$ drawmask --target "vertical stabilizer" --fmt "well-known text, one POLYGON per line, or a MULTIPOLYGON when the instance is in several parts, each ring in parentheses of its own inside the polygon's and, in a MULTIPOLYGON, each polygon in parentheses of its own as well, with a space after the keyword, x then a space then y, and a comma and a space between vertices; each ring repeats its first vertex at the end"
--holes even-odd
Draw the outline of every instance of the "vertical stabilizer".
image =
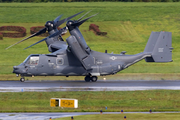
POLYGON ((151 57, 149 57, 145 58, 146 62, 171 62, 172 60, 172 33, 170 32, 152 32, 150 36, 147 44, 144 51, 145 52, 151 53, 151 57))

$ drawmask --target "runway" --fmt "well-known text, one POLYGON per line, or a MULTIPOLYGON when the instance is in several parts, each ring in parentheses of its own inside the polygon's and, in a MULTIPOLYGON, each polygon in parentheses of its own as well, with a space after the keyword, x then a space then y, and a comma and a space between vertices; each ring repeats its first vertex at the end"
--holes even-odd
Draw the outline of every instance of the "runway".
MULTIPOLYGON (((72 115, 73 116, 75 120, 75 116, 84 115, 96 114, 100 114, 100 112, 75 112, 69 113, 63 112, 65 113, 0 113, 0 118, 2 118, 2 120, 49 120, 50 116, 52 119, 56 118, 69 117, 70 120, 72 115)), ((124 112, 123 114, 131 114, 135 113, 135 114, 139 113, 144 114, 152 114, 148 112, 124 112)), ((120 112, 103 112, 103 114, 121 114, 120 112)), ((180 112, 153 112, 153 114, 162 113, 180 113, 180 112)))
POLYGON ((47 92, 54 91, 125 91, 144 90, 153 90, 157 89, 176 90, 180 90, 180 81, 166 80, 148 80, 150 81, 144 80, 119 80, 109 80, 103 81, 105 80, 100 80, 96 82, 75 81, 54 81, 50 80, 46 81, 33 81, 32 80, 23 82, 17 81, 0 81, 0 92, 15 92, 34 91, 43 91, 47 92))

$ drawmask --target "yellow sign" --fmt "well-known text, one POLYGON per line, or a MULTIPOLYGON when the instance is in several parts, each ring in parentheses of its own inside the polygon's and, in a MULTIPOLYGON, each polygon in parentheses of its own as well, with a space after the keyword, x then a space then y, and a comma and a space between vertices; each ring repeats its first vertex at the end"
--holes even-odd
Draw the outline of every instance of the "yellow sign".
POLYGON ((74 108, 75 107, 74 104, 74 100, 62 99, 61 100, 61 107, 67 107, 74 108))
POLYGON ((61 107, 74 108, 78 108, 78 100, 77 99, 73 99, 59 98, 51 98, 50 101, 50 106, 53 107, 61 107))
POLYGON ((59 107, 59 103, 60 99, 58 98, 51 98, 50 101, 50 106, 53 107, 59 107))

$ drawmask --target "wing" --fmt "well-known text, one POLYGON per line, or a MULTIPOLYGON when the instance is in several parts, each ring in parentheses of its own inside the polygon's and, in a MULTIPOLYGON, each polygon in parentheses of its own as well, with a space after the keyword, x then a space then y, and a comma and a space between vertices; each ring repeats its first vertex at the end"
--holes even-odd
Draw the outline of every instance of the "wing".
POLYGON ((48 50, 49 49, 50 52, 51 50, 52 54, 54 54, 58 55, 59 53, 59 55, 65 53, 66 49, 67 51, 68 44, 67 46, 66 42, 62 41, 57 41, 55 42, 49 46, 48 50))

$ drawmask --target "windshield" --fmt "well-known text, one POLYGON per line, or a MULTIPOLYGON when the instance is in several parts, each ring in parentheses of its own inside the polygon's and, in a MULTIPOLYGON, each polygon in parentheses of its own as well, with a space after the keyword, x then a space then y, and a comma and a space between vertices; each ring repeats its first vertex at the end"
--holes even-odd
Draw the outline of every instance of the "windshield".
POLYGON ((27 57, 24 61, 25 64, 34 65, 38 65, 39 61, 39 55, 31 55, 27 57))

